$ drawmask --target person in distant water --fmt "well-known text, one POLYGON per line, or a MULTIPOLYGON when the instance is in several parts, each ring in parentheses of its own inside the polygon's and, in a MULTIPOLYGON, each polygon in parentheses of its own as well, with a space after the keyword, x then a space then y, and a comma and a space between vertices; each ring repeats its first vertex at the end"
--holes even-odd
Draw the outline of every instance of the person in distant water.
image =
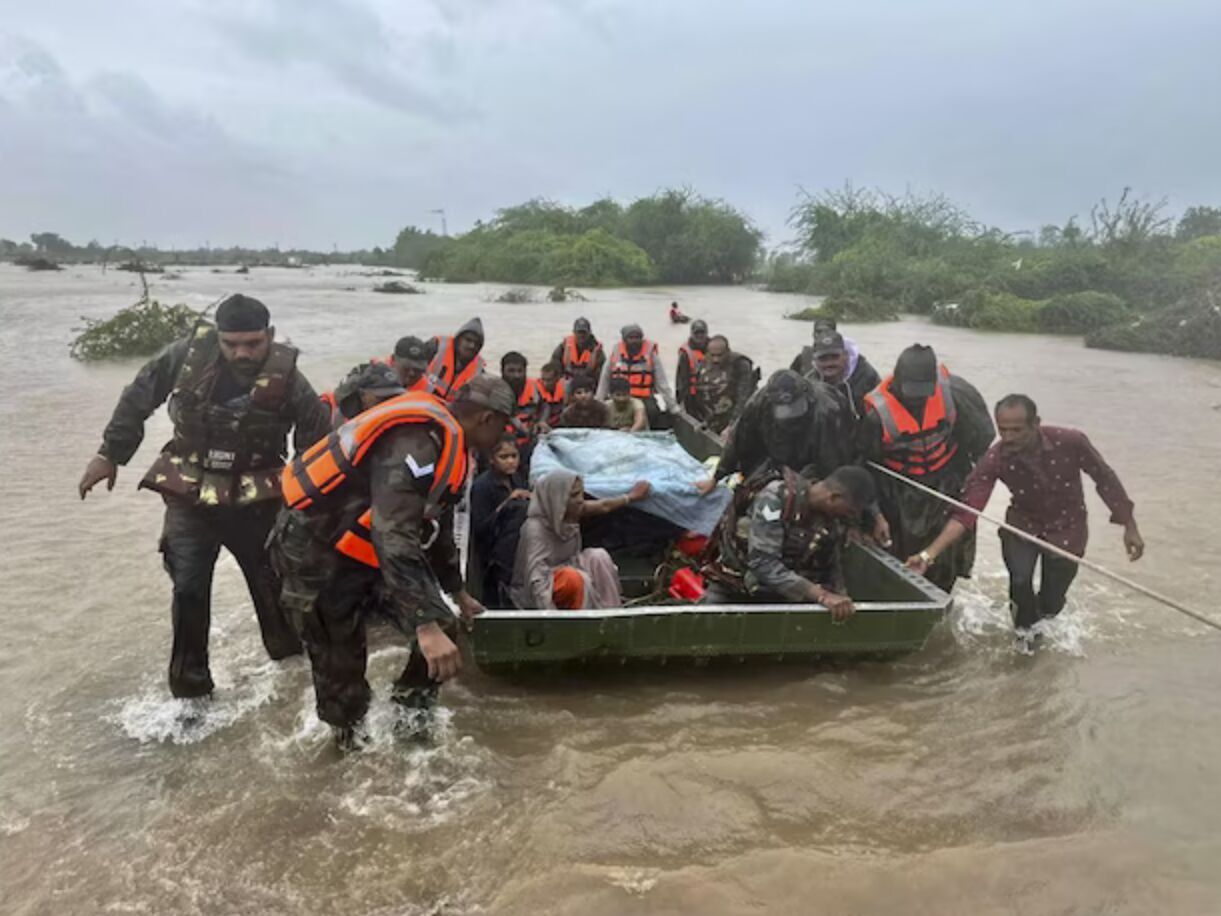
POLYGON ((569 383, 570 400, 560 417, 558 426, 562 428, 589 428, 598 429, 607 428, 609 424, 609 409, 606 404, 595 397, 596 384, 592 377, 577 375, 569 383))
POLYGON ((332 428, 337 428, 349 419, 385 400, 406 393, 394 369, 382 363, 369 363, 358 366, 351 370, 333 391, 326 392, 319 397, 329 410, 332 428))
POLYGON ((475 479, 471 489, 471 519, 472 541, 481 565, 483 603, 489 607, 500 608, 511 606, 508 599, 520 529, 525 520, 530 494, 525 476, 521 471, 521 456, 513 434, 505 434, 491 453, 488 469, 475 479))
POLYGON ((607 402, 608 412, 607 427, 615 430, 633 432, 648 430, 649 426, 645 404, 631 395, 631 389, 627 380, 622 378, 613 378, 610 384, 611 399, 607 402))
POLYGON ((680 405, 690 413, 692 402, 696 395, 696 380, 699 369, 704 361, 709 343, 709 333, 707 323, 700 318, 690 324, 690 333, 687 341, 679 347, 675 383, 676 395, 680 405))
POLYGON ((873 504, 876 493, 872 476, 862 468, 846 465, 822 480, 809 469, 798 475, 786 468, 782 474, 772 471, 753 477, 736 489, 734 501, 717 531, 718 558, 703 569, 710 586, 704 601, 714 604, 745 602, 773 603, 779 602, 824 604, 836 620, 844 620, 856 610, 846 591, 842 566, 842 555, 851 525, 873 504))
POLYGON ((503 356, 500 363, 502 377, 512 390, 516 399, 517 409, 515 414, 518 448, 525 448, 530 444, 538 417, 538 398, 534 381, 528 377, 528 362, 524 355, 516 351, 510 351, 503 356))
MULTIPOLYGON (((1042 425, 1035 402, 1025 395, 1011 394, 997 403, 994 414, 1001 441, 991 446, 966 480, 961 501, 978 511, 984 509, 998 480, 1004 483, 1013 497, 1005 520, 1011 525, 1075 555, 1083 557, 1088 539, 1088 524, 1081 477, 1083 472, 1094 479, 1098 493, 1110 510, 1112 523, 1123 526, 1123 544, 1131 561, 1139 560, 1145 547, 1134 517, 1134 505, 1119 479, 1084 433, 1070 428, 1042 425)), ((1009 596, 1016 629, 1024 638, 1039 620, 1057 615, 1065 605, 1067 592, 1077 572, 1078 564, 1049 552, 1003 529, 1000 533, 1003 557, 1010 576, 1009 596), (1041 565, 1041 580, 1037 593, 1034 584, 1036 567, 1041 565)), ((931 545, 907 559, 907 566, 923 574, 946 551, 977 524, 974 514, 957 508, 931 545)))
POLYGON ((542 367, 539 378, 535 382, 537 401, 537 424, 539 432, 545 432, 556 426, 566 406, 569 386, 568 380, 563 377, 561 367, 552 361, 542 367))
MULTIPOLYGON (((851 338, 844 336, 844 341, 847 363, 844 373, 855 389, 864 388, 867 394, 880 380, 880 376, 860 351, 856 342, 851 338), (867 379, 874 379, 873 385, 867 385, 867 379)), ((794 359, 790 367, 794 371, 801 375, 818 377, 816 363, 815 346, 805 346, 794 359)), ((813 322, 812 337, 815 343, 828 334, 837 332, 837 321, 830 317, 819 317, 813 322)))
POLYGON ((431 392, 432 388, 428 373, 430 359, 427 344, 418 337, 406 336, 397 341, 391 363, 405 390, 414 392, 418 391, 431 392))
POLYGON ((570 380, 579 375, 586 375, 595 379, 600 378, 605 360, 605 356, 602 345, 593 334, 589 320, 581 316, 574 322, 572 334, 568 335, 553 352, 551 362, 561 366, 564 377, 570 380))
POLYGON ((669 316, 671 323, 678 324, 684 324, 689 322, 690 318, 680 311, 677 301, 671 303, 669 310, 669 316))
MULTIPOLYGON (((960 497, 965 479, 992 442, 995 430, 985 402, 975 387, 939 364, 932 348, 917 344, 901 352, 893 373, 866 397, 866 413, 858 425, 859 452, 865 462, 871 461, 956 499, 960 497)), ((946 504, 875 469, 881 508, 889 524, 894 555, 903 560, 927 548, 944 526, 947 516, 946 504)), ((975 550, 973 532, 941 555, 928 571, 929 580, 949 592, 957 578, 971 575, 975 550)))
POLYGON ((440 336, 434 337, 426 344, 425 352, 429 360, 427 374, 434 394, 443 400, 452 401, 457 391, 477 375, 486 371, 486 365, 480 354, 485 341, 482 323, 478 316, 465 323, 453 337, 440 336))
POLYGON ((300 653, 300 643, 278 602, 276 581, 263 548, 279 507, 280 481, 290 431, 298 453, 329 433, 330 419, 326 406, 296 366, 297 350, 277 342, 264 304, 241 294, 228 297, 217 308, 215 326, 201 321, 187 338, 170 345, 143 367, 121 395, 96 456, 89 461, 78 487, 82 499, 102 480, 113 490, 118 468, 132 458, 143 440, 145 420, 168 398, 174 434, 138 486, 161 493, 166 509, 160 548, 173 585, 172 618, 173 637, 168 685, 175 698, 209 697, 214 688, 208 656, 212 575, 222 545, 235 557, 246 580, 268 656, 277 660, 300 653))
POLYGON ((622 603, 617 569, 606 550, 599 548, 582 549, 580 523, 584 519, 609 513, 647 498, 651 488, 647 481, 639 481, 623 496, 591 501, 585 500, 582 479, 571 471, 557 469, 539 480, 531 497, 527 519, 521 529, 514 570, 512 596, 517 607, 524 609, 591 609, 620 607, 622 603))
POLYGON ((751 397, 730 430, 714 478, 719 481, 737 472, 748 478, 765 464, 798 472, 810 465, 817 476, 825 477, 840 466, 855 462, 854 443, 844 433, 843 408, 832 392, 822 383, 804 378, 789 370, 779 370, 770 377, 766 385, 751 397))
POLYGON ((760 373, 754 367, 750 358, 732 351, 728 339, 721 334, 709 338, 706 356, 701 362, 694 380, 694 395, 688 400, 686 408, 693 417, 717 434, 723 433, 738 417, 757 388, 760 373))
POLYGON ((817 378, 833 390, 846 408, 854 426, 865 413, 865 397, 880 384, 881 380, 875 369, 862 357, 858 355, 854 366, 845 338, 837 331, 825 330, 820 336, 816 336, 813 347, 805 349, 812 352, 813 364, 813 374, 809 376, 817 378))
POLYGON ((628 380, 631 396, 642 401, 648 414, 648 426, 653 429, 668 428, 669 421, 658 406, 656 396, 661 396, 667 412, 677 413, 677 403, 665 373, 656 344, 646 339, 639 325, 632 324, 621 328, 621 340, 606 362, 598 387, 597 396, 604 401, 610 394, 610 380, 617 377, 628 380))
POLYGON ((364 610, 373 601, 412 641, 412 654, 392 690, 392 699, 407 711, 403 724, 412 725, 410 713, 434 707, 440 684, 458 673, 462 656, 447 631, 454 619, 440 592, 448 592, 464 619, 482 612, 482 606, 465 588, 453 535, 453 507, 465 497, 471 452, 491 449, 500 439, 517 406, 512 391, 504 380, 485 374, 470 380, 449 404, 424 393, 407 394, 385 402, 355 418, 296 458, 284 474, 283 496, 286 507, 273 533, 272 556, 283 582, 282 602, 292 615, 310 656, 318 717, 331 726, 340 749, 358 749, 363 743, 362 723, 372 695, 365 676, 367 655, 364 610))

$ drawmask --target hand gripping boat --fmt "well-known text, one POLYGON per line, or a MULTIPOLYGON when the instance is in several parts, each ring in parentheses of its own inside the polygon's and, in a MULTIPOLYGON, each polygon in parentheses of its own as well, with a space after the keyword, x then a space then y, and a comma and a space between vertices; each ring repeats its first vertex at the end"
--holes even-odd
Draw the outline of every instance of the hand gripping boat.
MULTIPOLYGON (((951 597, 877 547, 851 545, 844 556, 847 591, 856 604, 856 613, 844 623, 835 624, 826 608, 818 604, 758 604, 724 605, 692 604, 668 596, 665 588, 674 569, 666 570, 664 545, 651 555, 642 555, 638 544, 610 548, 619 568, 624 597, 630 607, 602 610, 489 610, 475 620, 472 642, 477 665, 487 671, 523 671, 538 667, 634 663, 656 665, 687 660, 795 661, 842 654, 887 655, 919 650, 950 605, 951 597)), ((673 433, 641 435, 655 439, 673 436, 695 463, 719 454, 721 442, 685 415, 677 416, 673 433)), ((478 594, 478 582, 470 583, 478 594)))

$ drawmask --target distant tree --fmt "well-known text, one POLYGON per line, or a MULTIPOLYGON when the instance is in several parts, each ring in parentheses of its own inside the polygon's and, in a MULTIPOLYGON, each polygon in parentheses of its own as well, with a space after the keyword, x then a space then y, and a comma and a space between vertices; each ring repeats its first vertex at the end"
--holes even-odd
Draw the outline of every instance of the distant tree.
POLYGON ((56 233, 52 232, 31 233, 30 239, 37 251, 50 254, 64 254, 73 251, 73 245, 56 233))
POLYGON ((1221 235, 1221 208, 1206 206, 1195 206, 1187 209, 1179 220, 1175 232, 1176 237, 1181 241, 1189 241, 1206 236, 1221 235))
POLYGON ((1155 237, 1166 233, 1171 223, 1170 219, 1163 215, 1167 200, 1147 201, 1133 196, 1131 188, 1125 187, 1120 197, 1113 206, 1104 198, 1091 209, 1092 238, 1096 243, 1105 247, 1114 246, 1129 249, 1141 246, 1155 237))
POLYGON ((444 248, 451 240, 443 236, 435 234, 430 230, 421 230, 414 226, 407 226, 398 233, 392 251, 392 261, 399 266, 418 270, 431 252, 444 248))

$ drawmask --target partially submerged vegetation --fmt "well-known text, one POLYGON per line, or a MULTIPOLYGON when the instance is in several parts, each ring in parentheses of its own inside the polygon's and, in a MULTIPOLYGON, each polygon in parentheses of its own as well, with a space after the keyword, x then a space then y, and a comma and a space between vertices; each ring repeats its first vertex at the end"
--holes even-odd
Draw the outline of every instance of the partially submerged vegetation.
POLYGON ((456 282, 488 281, 551 286, 625 286, 655 283, 733 283, 745 279, 754 267, 762 235, 744 216, 724 202, 703 198, 688 190, 669 190, 624 206, 608 197, 578 210, 540 199, 498 211, 494 219, 430 251, 420 267, 421 276, 456 282))
POLYGON ((373 286, 373 292, 389 294, 421 294, 422 290, 412 284, 396 280, 373 286))
POLYGON ((112 318, 105 320, 82 318, 85 326, 69 346, 72 358, 87 362, 134 357, 150 356, 168 344, 185 336, 203 315, 185 305, 164 305, 151 297, 146 283, 143 294, 135 304, 121 310, 112 318))
POLYGON ((1192 207, 1176 222, 1164 215, 1165 203, 1139 200, 1126 191, 1113 204, 1104 200, 1094 207, 1085 226, 1070 218, 1063 226, 1046 225, 1036 237, 1011 235, 983 226, 942 196, 892 196, 850 187, 804 198, 791 217, 800 237, 796 250, 770 257, 761 274, 767 289, 812 293, 828 297, 815 312, 854 321, 885 320, 903 311, 931 315, 935 322, 983 330, 1088 334, 1090 346, 1137 348, 1143 335, 1152 351, 1221 358, 1221 343, 1207 334, 1191 335, 1177 328, 1208 327, 1215 314, 1208 303, 1221 294, 1221 208, 1192 207))

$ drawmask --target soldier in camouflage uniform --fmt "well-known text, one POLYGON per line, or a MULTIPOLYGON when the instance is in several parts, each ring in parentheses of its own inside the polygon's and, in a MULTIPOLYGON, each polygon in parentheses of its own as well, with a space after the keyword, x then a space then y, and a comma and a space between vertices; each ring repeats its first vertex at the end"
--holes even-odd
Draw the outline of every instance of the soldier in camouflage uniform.
POLYGON ((744 603, 817 603, 826 606, 836 620, 845 619, 855 611, 852 601, 845 593, 841 559, 850 523, 856 522, 875 499, 875 487, 870 473, 858 467, 841 467, 821 481, 807 471, 801 474, 765 472, 748 480, 736 489, 734 503, 720 527, 717 540, 719 555, 703 569, 710 584, 705 601, 715 604, 744 603))
POLYGON ((89 462, 78 488, 82 499, 102 479, 113 490, 118 467, 132 459, 144 436, 144 422, 167 398, 175 433, 138 486, 160 492, 167 507, 160 547, 173 587, 172 616, 173 638, 168 683, 175 698, 208 697, 214 688, 208 658, 212 574, 221 546, 230 550, 246 578, 268 656, 276 660, 300 653, 301 643, 278 605, 278 584, 268 562, 265 544, 279 508, 280 480, 290 431, 299 452, 329 432, 329 413, 308 381, 296 368, 297 350, 275 341, 266 306, 252 298, 234 294, 218 306, 215 326, 201 321, 188 338, 172 344, 147 363, 121 395, 97 455, 89 462))

